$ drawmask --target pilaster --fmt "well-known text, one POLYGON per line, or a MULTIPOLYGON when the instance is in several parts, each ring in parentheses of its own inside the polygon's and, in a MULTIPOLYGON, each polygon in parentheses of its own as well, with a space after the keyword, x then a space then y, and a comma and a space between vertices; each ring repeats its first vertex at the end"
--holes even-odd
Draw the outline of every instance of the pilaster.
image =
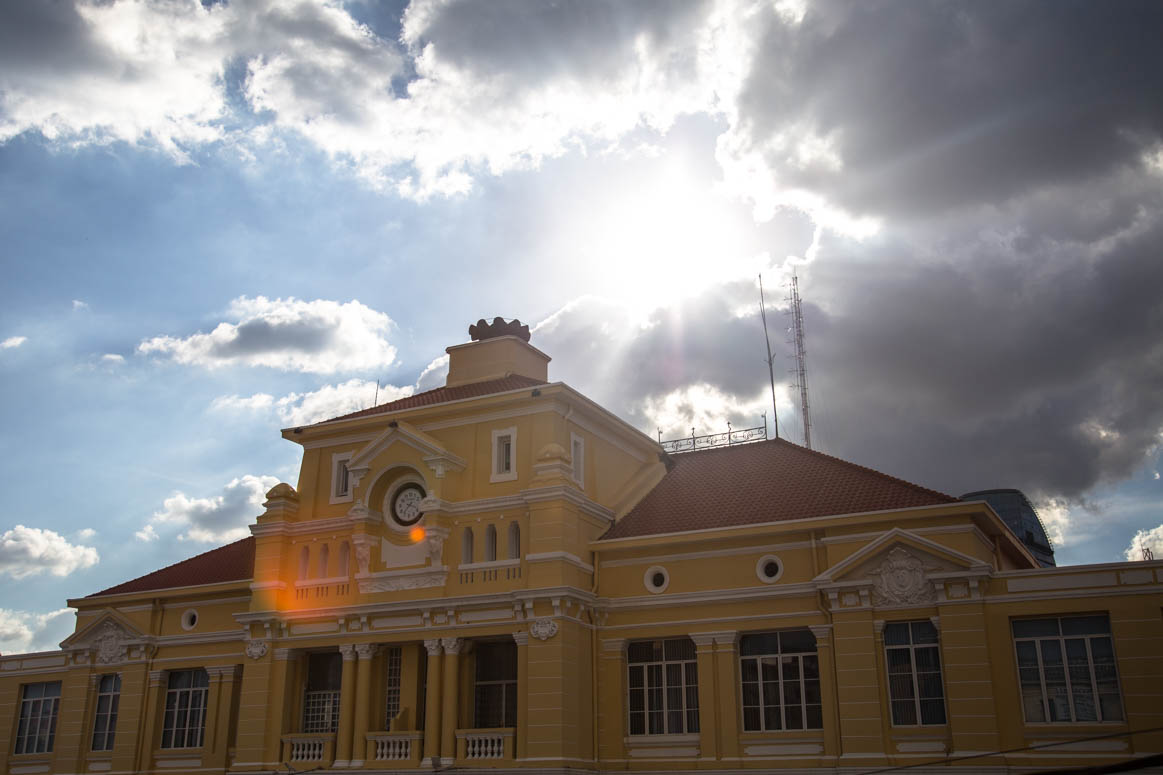
MULTIPOLYGON (((736 760, 740 757, 739 734, 739 717, 741 705, 739 694, 740 683, 738 673, 738 634, 734 632, 711 633, 714 645, 715 675, 715 683, 718 693, 719 703, 718 754, 721 758, 736 760)), ((702 688, 700 674, 700 693, 702 688)))
POLYGON ((451 766, 456 762, 456 738, 455 734, 459 716, 458 700, 459 688, 459 668, 460 654, 465 642, 462 638, 449 638, 441 639, 441 644, 444 650, 443 684, 441 716, 440 753, 442 766, 451 766))
POLYGON ((599 729, 599 748, 597 755, 600 760, 626 759, 624 740, 626 736, 626 639, 622 638, 600 639, 599 667, 601 675, 599 682, 599 702, 597 710, 599 729))
POLYGON ((431 767, 434 758, 440 758, 442 719, 441 699, 443 692, 443 648, 440 639, 431 639, 423 641, 427 654, 427 678, 424 733, 424 766, 431 767))
POLYGON ((379 648, 374 644, 358 644, 355 648, 357 659, 357 674, 355 682, 355 701, 353 731, 351 746, 352 757, 350 767, 363 767, 367 746, 367 736, 370 720, 370 699, 372 676, 372 661, 379 648))
POLYGON ((839 719, 835 662, 832 645, 832 624, 808 626, 816 640, 821 698, 821 715, 823 723, 824 745, 824 755, 831 757, 840 756, 840 743, 838 735, 839 719))
POLYGON ((518 679, 517 683, 518 699, 516 739, 516 758, 520 760, 527 757, 528 714, 529 674, 528 658, 529 650, 529 633, 522 631, 512 633, 517 647, 517 663, 518 679))
POLYGON ((345 644, 338 646, 342 657, 342 665, 339 720, 336 739, 334 768, 349 767, 352 751, 353 727, 355 704, 354 698, 355 686, 356 653, 354 645, 345 644))
POLYGON ((228 754, 238 667, 234 665, 206 667, 210 684, 207 708, 208 712, 203 766, 217 769, 229 767, 228 754))
POLYGON ((714 633, 704 632, 690 635, 696 647, 699 713, 699 738, 700 758, 713 760, 719 758, 718 743, 720 728, 720 717, 732 709, 723 707, 728 698, 718 696, 714 652, 714 633))

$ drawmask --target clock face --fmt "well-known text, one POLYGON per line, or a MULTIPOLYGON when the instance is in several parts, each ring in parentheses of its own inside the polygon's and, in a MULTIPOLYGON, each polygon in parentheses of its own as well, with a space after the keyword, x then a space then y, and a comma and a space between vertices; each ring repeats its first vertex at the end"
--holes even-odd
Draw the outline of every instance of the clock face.
POLYGON ((398 524, 405 526, 411 526, 420 520, 423 514, 420 508, 420 502, 425 496, 425 491, 419 484, 409 483, 399 488, 394 495, 391 506, 391 512, 394 519, 398 524))

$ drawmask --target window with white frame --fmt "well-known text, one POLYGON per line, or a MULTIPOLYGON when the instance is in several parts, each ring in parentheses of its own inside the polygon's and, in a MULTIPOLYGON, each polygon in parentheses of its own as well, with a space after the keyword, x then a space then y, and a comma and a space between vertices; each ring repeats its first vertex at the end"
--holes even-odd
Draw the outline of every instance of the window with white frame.
POLYGON ((330 503, 349 502, 352 498, 352 486, 351 477, 348 466, 352 456, 351 452, 344 453, 333 453, 332 458, 332 485, 330 497, 330 503))
POLYGON ((22 688, 19 720, 15 740, 14 754, 52 753, 55 736, 61 692, 61 681, 26 684, 22 688))
POLYGON ((492 470, 490 478, 491 482, 511 481, 517 478, 515 462, 516 438, 516 427, 511 427, 492 431, 492 470))
POLYGON ((115 731, 117 722, 121 684, 120 674, 107 674, 100 677, 98 684, 91 747, 92 751, 113 751, 115 731))
POLYGON ((1110 722, 1124 719, 1109 619, 1106 615, 1079 616, 1013 620, 1012 625, 1024 715, 1026 722, 1110 722))
POLYGON ((303 710, 302 733, 335 733, 338 728, 341 695, 342 657, 338 652, 309 654, 307 662, 307 680, 304 693, 303 710))
POLYGON ((822 729, 821 697, 816 639, 810 630, 798 629, 778 632, 748 634, 739 639, 744 731, 758 731, 822 729))
POLYGON ((167 678, 167 687, 161 745, 162 749, 181 748, 197 748, 203 746, 209 679, 205 669, 170 671, 167 678))
POLYGON ((572 477, 576 483, 584 487, 585 446, 583 437, 575 433, 571 433, 571 445, 572 477))
POLYGON ((511 640, 493 642, 479 642, 475 644, 474 721, 476 728, 481 729, 512 727, 516 725, 517 705, 517 656, 516 643, 511 640))
POLYGON ((887 665, 892 722, 896 726, 946 724, 946 718, 937 629, 931 621, 889 622, 883 630, 887 665))
POLYGON ((400 714, 401 697, 402 649, 398 646, 387 647, 385 657, 386 683, 385 695, 386 715, 385 729, 390 729, 392 720, 400 714))
POLYGON ((631 642, 627 648, 629 707, 629 730, 631 735, 683 734, 699 732, 698 683, 695 644, 688 638, 631 642))

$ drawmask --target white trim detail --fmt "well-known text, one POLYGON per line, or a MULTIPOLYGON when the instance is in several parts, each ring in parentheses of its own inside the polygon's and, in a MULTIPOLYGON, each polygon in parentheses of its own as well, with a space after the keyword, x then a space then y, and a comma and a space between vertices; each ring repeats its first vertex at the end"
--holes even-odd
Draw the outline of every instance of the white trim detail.
POLYGON ((668 571, 662 566, 656 565, 648 568, 645 572, 643 578, 643 582, 646 589, 653 594, 661 594, 668 588, 670 579, 668 571), (654 577, 660 574, 663 576, 663 581, 660 585, 655 582, 654 577))
POLYGON ((525 556, 525 560, 530 563, 550 562, 558 560, 563 561, 580 569, 591 574, 594 570, 594 566, 586 562, 572 553, 561 551, 551 551, 528 554, 525 556))
POLYGON ((515 425, 501 429, 494 429, 491 433, 491 456, 490 483, 513 481, 518 478, 517 467, 515 458, 517 449, 517 429, 515 425), (507 467, 502 466, 507 462, 499 458, 499 444, 507 438, 508 454, 507 467))
POLYGON ((182 628, 187 631, 193 630, 197 625, 198 617, 198 613, 196 609, 190 608, 183 612, 180 622, 182 628))
POLYGON ((571 477, 575 483, 584 490, 585 488, 585 440, 583 436, 571 431, 570 438, 570 453, 572 468, 571 477))
POLYGON ((755 569, 758 579, 765 584, 773 584, 781 578, 784 572, 785 567, 779 557, 773 554, 767 554, 760 557, 756 563, 755 569), (766 575, 766 567, 769 562, 774 562, 779 570, 772 576, 766 575))
POLYGON ((331 478, 329 482, 329 504, 335 504, 353 501, 354 488, 351 474, 347 467, 354 454, 353 450, 331 454, 331 478), (339 484, 342 480, 346 485, 343 492, 339 492, 339 484))

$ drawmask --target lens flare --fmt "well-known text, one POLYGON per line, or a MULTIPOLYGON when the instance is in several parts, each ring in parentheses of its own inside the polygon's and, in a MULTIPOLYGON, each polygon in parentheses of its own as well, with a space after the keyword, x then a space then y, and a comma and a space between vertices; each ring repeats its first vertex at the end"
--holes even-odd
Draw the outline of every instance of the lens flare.
POLYGON ((416 526, 411 529, 409 533, 410 538, 415 544, 421 541, 426 537, 426 532, 424 528, 420 526, 416 526))

